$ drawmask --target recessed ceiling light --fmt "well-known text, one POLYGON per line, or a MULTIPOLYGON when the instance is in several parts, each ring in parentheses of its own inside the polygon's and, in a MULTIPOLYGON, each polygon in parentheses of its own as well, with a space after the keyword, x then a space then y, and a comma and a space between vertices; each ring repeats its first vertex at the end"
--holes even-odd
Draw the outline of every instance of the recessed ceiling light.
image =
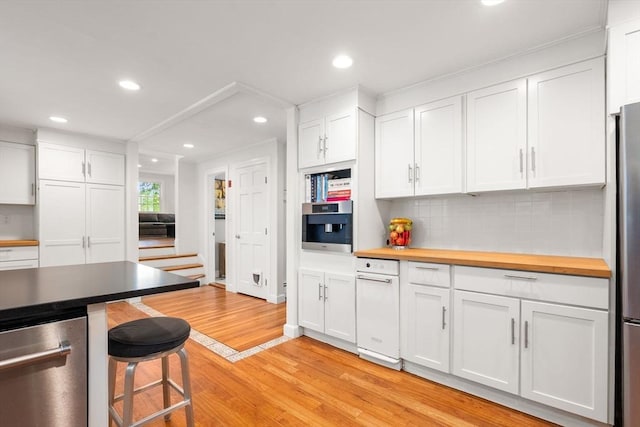
POLYGON ((158 160, 157 158, 152 158, 151 161, 155 163, 159 161, 158 160))
POLYGON ((332 63, 334 67, 338 68, 343 69, 351 67, 353 63, 353 59, 350 57, 346 55, 338 55, 333 59, 332 63))
POLYGON ((50 116, 49 119, 57 123, 67 123, 68 121, 66 118, 58 116, 50 116))
POLYGON ((183 143, 183 147, 188 148, 194 148, 194 144, 189 143, 185 143, 184 145, 183 143))
POLYGON ((137 83, 133 81, 129 80, 121 80, 123 81, 119 81, 119 83, 120 87, 124 88, 124 89, 132 91, 136 91, 140 90, 141 86, 137 83))
POLYGON ((253 118, 253 121, 257 123, 266 123, 267 121, 268 120, 264 117, 260 116, 257 116, 253 118))
POLYGON ((137 167, 140 168, 143 166, 140 164, 138 164, 137 167))
POLYGON ((493 6, 504 2, 504 0, 481 0, 481 3, 486 6, 493 6))

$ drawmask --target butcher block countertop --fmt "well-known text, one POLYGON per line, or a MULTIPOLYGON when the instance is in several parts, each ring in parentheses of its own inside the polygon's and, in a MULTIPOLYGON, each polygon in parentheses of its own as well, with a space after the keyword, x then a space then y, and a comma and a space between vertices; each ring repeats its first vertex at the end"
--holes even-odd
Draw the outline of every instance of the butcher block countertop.
POLYGON ((38 246, 39 244, 38 240, 0 240, 0 247, 11 247, 32 246, 38 246))
POLYGON ((412 248, 398 250, 390 248, 375 248, 377 249, 361 250, 354 253, 357 257, 404 260, 459 265, 506 269, 582 276, 606 278, 610 278, 611 270, 603 259, 597 258, 572 257, 492 252, 412 248))

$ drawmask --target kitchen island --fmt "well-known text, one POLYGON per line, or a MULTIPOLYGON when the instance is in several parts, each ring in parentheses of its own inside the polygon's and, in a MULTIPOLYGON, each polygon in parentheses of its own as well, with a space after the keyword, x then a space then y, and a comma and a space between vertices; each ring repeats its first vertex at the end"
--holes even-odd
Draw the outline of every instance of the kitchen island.
POLYGON ((127 261, 116 262, 0 271, 0 330, 11 329, 31 324, 32 319, 46 315, 86 308, 88 335, 87 345, 88 365, 88 426, 102 427, 108 425, 107 366, 108 362, 107 343, 107 325, 106 302, 197 287, 200 282, 188 278, 165 272, 161 270, 127 261))

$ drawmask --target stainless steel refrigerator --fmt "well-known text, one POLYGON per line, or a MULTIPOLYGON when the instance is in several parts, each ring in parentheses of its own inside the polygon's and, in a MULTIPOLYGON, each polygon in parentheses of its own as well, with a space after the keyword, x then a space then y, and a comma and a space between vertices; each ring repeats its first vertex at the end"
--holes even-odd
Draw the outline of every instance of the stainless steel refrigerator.
POLYGON ((640 103, 622 106, 618 127, 618 269, 619 296, 618 303, 620 325, 621 347, 617 378, 621 395, 618 396, 618 415, 622 417, 623 426, 640 426, 640 103))

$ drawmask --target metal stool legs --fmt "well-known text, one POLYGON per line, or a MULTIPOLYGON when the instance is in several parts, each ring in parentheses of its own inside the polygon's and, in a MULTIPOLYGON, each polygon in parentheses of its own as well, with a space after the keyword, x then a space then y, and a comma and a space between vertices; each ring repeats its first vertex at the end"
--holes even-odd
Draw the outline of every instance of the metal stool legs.
POLYGON ((144 357, 134 358, 121 358, 111 356, 109 360, 109 425, 113 420, 119 427, 137 427, 163 416, 165 420, 169 420, 172 411, 185 407, 187 427, 194 427, 194 420, 187 351, 181 346, 168 351, 144 357), (162 384, 163 390, 163 409, 133 423, 133 398, 134 394, 162 384), (161 358, 162 368, 162 379, 134 390, 134 379, 137 366, 139 362, 161 358), (180 359, 181 365, 183 388, 176 384, 169 376, 169 369, 168 356, 176 352, 180 359), (115 379, 117 362, 123 362, 128 363, 125 372, 124 393, 115 397, 115 379), (184 399, 172 406, 170 400, 170 387, 173 387, 184 399), (123 399, 123 413, 121 418, 115 409, 114 403, 123 399))

